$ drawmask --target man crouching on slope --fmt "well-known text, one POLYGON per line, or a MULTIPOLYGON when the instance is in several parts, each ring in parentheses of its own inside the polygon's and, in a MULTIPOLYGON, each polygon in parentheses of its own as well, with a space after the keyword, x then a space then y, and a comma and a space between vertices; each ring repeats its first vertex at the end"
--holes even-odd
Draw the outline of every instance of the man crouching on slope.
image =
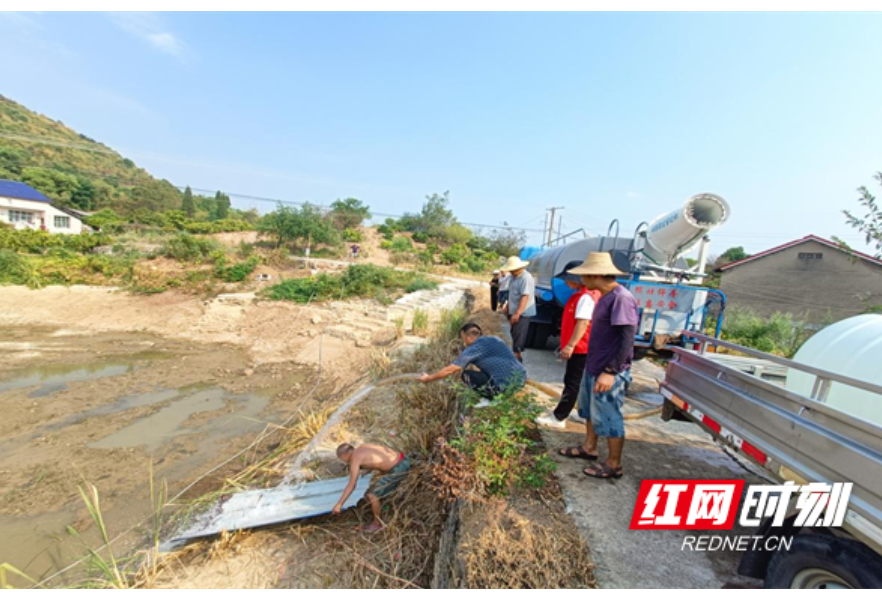
POLYGON ((377 470, 385 475, 373 479, 365 497, 370 503, 374 520, 362 530, 368 533, 374 533, 384 528, 380 517, 381 505, 380 500, 393 492, 410 469, 410 460, 402 453, 382 446, 371 444, 363 444, 357 448, 347 442, 337 447, 336 455, 343 462, 348 464, 350 469, 350 479, 339 500, 332 510, 332 514, 339 514, 344 504, 356 487, 358 478, 361 470, 377 470))

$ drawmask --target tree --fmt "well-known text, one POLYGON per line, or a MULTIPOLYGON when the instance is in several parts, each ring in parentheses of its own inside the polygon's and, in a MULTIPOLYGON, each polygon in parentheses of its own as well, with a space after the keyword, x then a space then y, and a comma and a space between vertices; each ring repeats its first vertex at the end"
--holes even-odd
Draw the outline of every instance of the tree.
POLYGON ((331 209, 330 216, 336 227, 343 229, 349 229, 357 227, 361 225, 363 221, 372 218, 369 207, 356 198, 347 198, 344 200, 337 200, 331 204, 331 209))
MULTIPOLYGON (((866 243, 874 247, 875 251, 874 255, 877 259, 882 258, 882 211, 876 203, 876 199, 865 186, 860 186, 857 191, 861 194, 857 201, 868 211, 863 218, 857 217, 848 210, 843 211, 846 217, 846 223, 856 229, 865 236, 866 243)), ((882 172, 877 172, 873 177, 882 185, 882 172)))
POLYGON ((231 204, 230 199, 227 195, 219 191, 215 194, 215 211, 214 215, 216 220, 224 219, 227 218, 231 204))
POLYGON ((196 208, 191 188, 187 186, 183 194, 182 201, 182 205, 181 209, 189 218, 193 218, 195 215, 196 208))
POLYGON ((449 201, 449 191, 442 195, 432 194, 426 197, 427 201, 419 214, 407 213, 399 220, 400 225, 407 231, 424 233, 430 237, 442 240, 446 239, 445 235, 450 227, 459 223, 452 212, 448 207, 449 201))
POLYGON ((339 236, 336 229, 319 208, 307 203, 298 209, 288 206, 279 205, 277 210, 264 216, 258 224, 258 231, 276 238, 276 248, 285 243, 306 240, 308 244, 339 244, 339 236))
POLYGON ((742 247, 731 247, 725 251, 715 259, 712 262, 712 267, 715 269, 727 264, 746 258, 750 256, 742 247))
POLYGON ((488 236, 487 250, 494 252, 500 256, 506 257, 520 254, 520 250, 526 242, 527 236, 523 230, 507 229, 493 229, 488 236))
POLYGON ((167 181, 163 180, 149 182, 132 189, 128 209, 122 212, 133 213, 137 210, 145 210, 151 212, 161 212, 179 208, 181 204, 181 192, 167 181))
POLYGON ((29 159, 29 154, 26 150, 7 146, 0 146, 0 175, 7 176, 18 177, 21 173, 22 165, 26 164, 29 159))
POLYGON ((467 244, 472 238, 474 234, 469 228, 458 223, 454 223, 445 230, 443 234, 444 239, 455 244, 467 244))
POLYGON ((76 186, 71 195, 70 201, 73 206, 84 211, 89 211, 94 208, 97 191, 95 186, 91 180, 82 177, 78 177, 76 186))
POLYGON ((27 167, 22 170, 21 177, 23 181, 50 198, 63 203, 68 203, 74 190, 75 190, 78 184, 78 180, 75 176, 52 169, 40 167, 27 167))

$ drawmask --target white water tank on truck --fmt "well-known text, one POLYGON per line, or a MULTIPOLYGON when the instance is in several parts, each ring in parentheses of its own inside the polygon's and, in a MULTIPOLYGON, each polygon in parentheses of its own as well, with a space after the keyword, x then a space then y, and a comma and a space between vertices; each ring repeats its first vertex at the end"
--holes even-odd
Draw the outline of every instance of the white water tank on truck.
POLYGON ((651 263, 662 266, 672 266, 673 262, 700 241, 705 234, 726 222, 731 212, 727 201, 719 195, 708 193, 701 193, 691 197, 680 207, 666 214, 657 217, 648 224, 642 255, 651 263))
MULTIPOLYGON (((868 314, 849 318, 830 325, 809 338, 799 350, 793 360, 797 362, 873 384, 882 386, 882 315, 868 314)), ((826 402, 830 406, 874 424, 882 425, 882 398, 877 394, 840 383, 833 382, 829 391, 826 402)), ((787 376, 786 389, 811 397, 816 376, 790 369, 787 376)))

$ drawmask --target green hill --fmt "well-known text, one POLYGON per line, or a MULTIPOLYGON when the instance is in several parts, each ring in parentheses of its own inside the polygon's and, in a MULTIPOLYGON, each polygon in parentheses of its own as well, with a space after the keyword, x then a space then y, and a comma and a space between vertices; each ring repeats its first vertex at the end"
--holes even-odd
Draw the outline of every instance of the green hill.
POLYGON ((132 214, 138 209, 154 212, 181 208, 182 198, 180 191, 167 181, 155 179, 146 171, 112 149, 45 116, 36 113, 0 94, 0 178, 24 181, 60 204, 83 210, 97 210, 110 207, 119 214, 132 214))

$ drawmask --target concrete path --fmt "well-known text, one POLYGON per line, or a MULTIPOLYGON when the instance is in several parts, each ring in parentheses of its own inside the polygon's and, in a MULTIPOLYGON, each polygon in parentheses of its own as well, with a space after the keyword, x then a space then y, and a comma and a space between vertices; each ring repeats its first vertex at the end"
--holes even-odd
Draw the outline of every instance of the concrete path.
MULTIPOLYGON (((569 511, 588 542, 599 587, 606 588, 720 588, 724 586, 759 586, 759 581, 738 576, 736 572, 740 554, 736 552, 705 552, 681 551, 684 535, 752 533, 747 531, 630 531, 629 527, 641 480, 646 479, 745 479, 749 483, 765 483, 723 451, 695 424, 673 421, 666 423, 656 415, 640 420, 626 421, 626 440, 623 464, 626 473, 622 479, 605 481, 588 478, 581 471, 587 462, 556 456, 556 448, 582 443, 585 426, 570 422, 567 431, 543 430, 543 438, 558 466, 557 473, 569 511)), ((561 389, 565 363, 556 359, 553 351, 527 350, 523 356, 529 379, 561 389)), ((663 369, 645 360, 636 363, 632 371, 634 382, 628 396, 659 404, 662 400, 656 381, 664 376, 663 369)), ((649 409, 646 405, 630 400, 626 404, 626 413, 638 413, 649 409)), ((601 459, 606 455, 605 441, 601 439, 601 459)))

